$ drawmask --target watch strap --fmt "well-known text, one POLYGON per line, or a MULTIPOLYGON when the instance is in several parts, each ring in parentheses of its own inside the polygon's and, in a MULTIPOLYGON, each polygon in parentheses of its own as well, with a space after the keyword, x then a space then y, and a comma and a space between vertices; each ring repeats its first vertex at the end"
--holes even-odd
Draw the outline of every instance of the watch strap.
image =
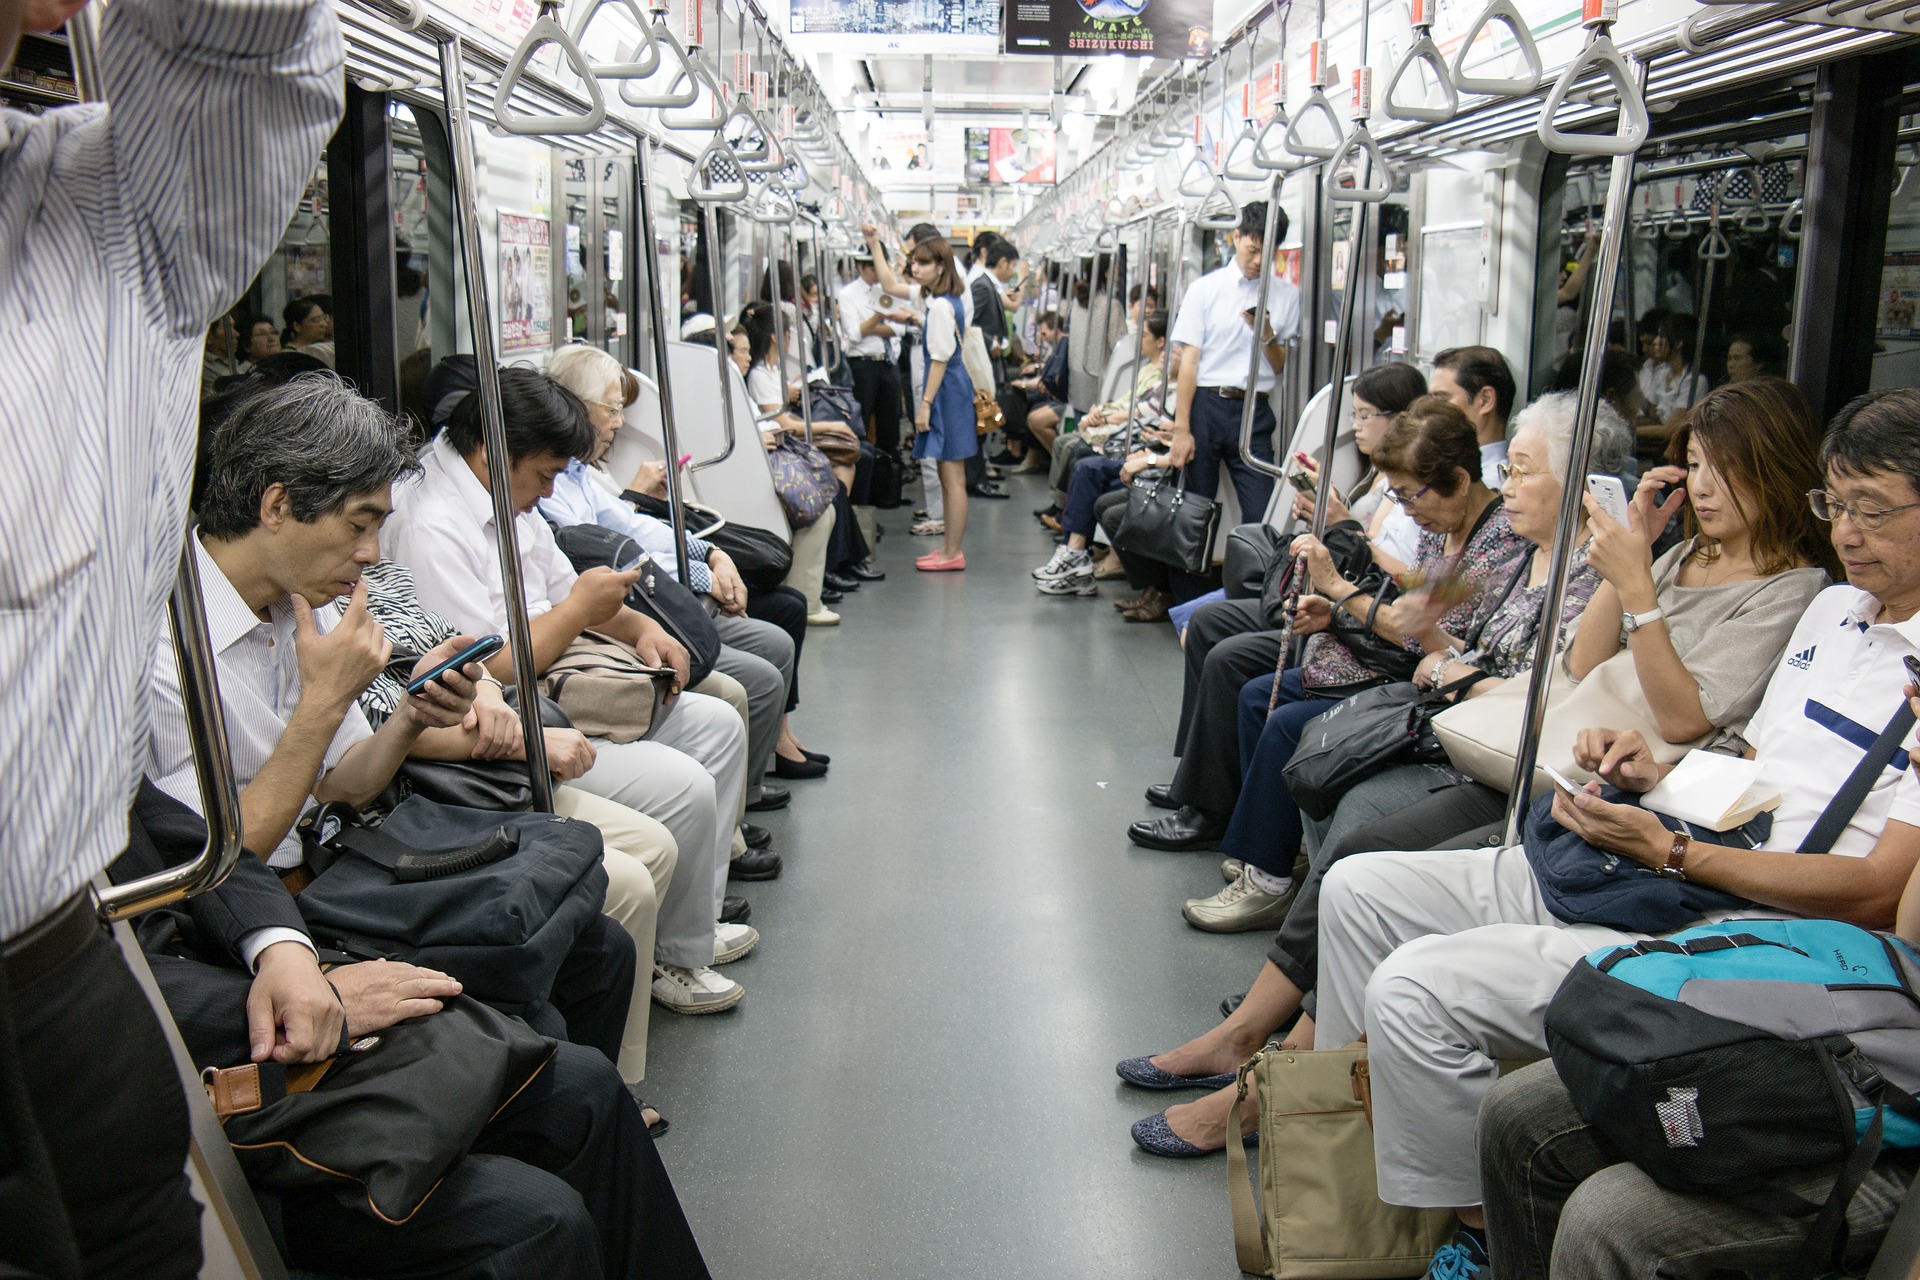
POLYGON ((1672 838, 1664 865, 1658 870, 1661 875, 1681 880, 1686 880, 1685 860, 1692 841, 1691 834, 1684 830, 1672 832, 1672 838))

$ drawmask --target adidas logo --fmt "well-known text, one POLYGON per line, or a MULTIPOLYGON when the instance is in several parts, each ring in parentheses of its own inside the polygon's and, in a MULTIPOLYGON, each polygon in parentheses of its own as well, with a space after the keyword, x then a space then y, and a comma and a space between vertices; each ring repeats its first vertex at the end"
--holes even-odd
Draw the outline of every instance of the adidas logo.
POLYGON ((1816 650, 1817 646, 1810 646, 1804 650, 1791 656, 1786 660, 1789 666, 1802 671, 1809 670, 1816 650))

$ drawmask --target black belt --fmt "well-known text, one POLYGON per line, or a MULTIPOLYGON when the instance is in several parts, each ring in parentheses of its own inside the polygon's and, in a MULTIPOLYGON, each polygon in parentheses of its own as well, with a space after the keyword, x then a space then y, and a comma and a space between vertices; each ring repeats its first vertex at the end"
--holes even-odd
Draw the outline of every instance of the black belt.
POLYGON ((891 360, 888 356, 880 355, 851 354, 849 358, 856 361, 862 361, 882 363, 891 363, 891 360))
POLYGON ((1245 399, 1247 394, 1245 388, 1230 386, 1219 386, 1207 387, 1203 386, 1196 389, 1202 394, 1215 395, 1221 398, 1238 401, 1245 399))
POLYGON ((49 915, 0 947, 0 961, 9 987, 17 991, 29 985, 80 953, 102 927, 94 908, 90 891, 83 889, 49 915))

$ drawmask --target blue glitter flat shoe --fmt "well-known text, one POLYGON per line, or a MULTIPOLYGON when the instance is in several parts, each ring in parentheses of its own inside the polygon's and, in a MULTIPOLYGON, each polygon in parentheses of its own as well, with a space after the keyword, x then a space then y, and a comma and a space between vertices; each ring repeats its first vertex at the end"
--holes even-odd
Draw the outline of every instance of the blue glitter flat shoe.
MULTIPOLYGON (((1139 1120, 1131 1128, 1131 1136, 1138 1146, 1149 1154, 1173 1159, 1192 1159, 1221 1153, 1224 1149, 1202 1149, 1178 1137, 1171 1129, 1163 1112, 1139 1120)), ((1258 1142, 1258 1130, 1246 1136, 1247 1146, 1255 1146, 1258 1142)))
POLYGON ((1235 1083, 1236 1075, 1232 1073, 1201 1076, 1186 1076, 1170 1073, 1152 1064, 1149 1055, 1120 1061, 1116 1067, 1116 1073, 1123 1080, 1138 1087, 1155 1090, 1169 1090, 1189 1088, 1212 1091, 1235 1083))

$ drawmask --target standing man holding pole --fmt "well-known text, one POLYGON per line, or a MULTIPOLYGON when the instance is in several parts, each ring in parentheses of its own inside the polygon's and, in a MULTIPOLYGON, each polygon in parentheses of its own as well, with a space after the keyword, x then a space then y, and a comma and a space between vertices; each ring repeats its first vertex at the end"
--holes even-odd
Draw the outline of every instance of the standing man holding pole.
MULTIPOLYGON (((0 432, 26 455, 63 458, 60 501, 50 504, 30 467, 0 475, 0 684, 10 695, 0 722, 0 1205, 0 1272, 48 1277, 193 1277, 201 1264, 199 1213, 184 1176, 188 1118, 170 1051, 153 1011, 94 912, 87 883, 123 851, 148 737, 148 675, 182 548, 196 447, 201 349, 208 324, 233 304, 275 247, 342 111, 344 48, 328 0, 117 0, 103 21, 95 85, 85 33, 73 42, 90 103, 32 115, 0 110, 0 343, 0 432)), ((251 1011, 258 1060, 315 1034, 306 993, 267 985, 251 1011)), ((0 70, 10 64, 20 31, 54 32, 84 7, 75 0, 0 0, 0 70)))

